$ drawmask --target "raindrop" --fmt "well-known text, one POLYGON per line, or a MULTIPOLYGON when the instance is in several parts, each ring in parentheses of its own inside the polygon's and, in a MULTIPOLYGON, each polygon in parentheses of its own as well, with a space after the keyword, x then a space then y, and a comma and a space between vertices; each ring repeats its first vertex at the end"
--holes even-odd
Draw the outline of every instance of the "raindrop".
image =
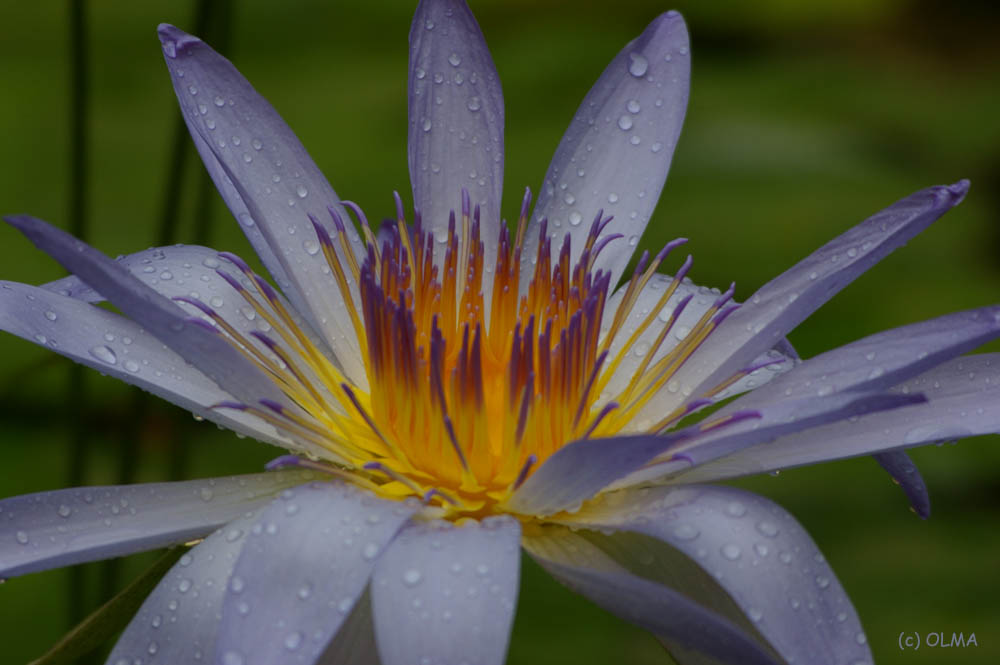
POLYGON ((759 622, 762 618, 763 615, 761 610, 756 608, 752 607, 748 611, 748 616, 755 622, 759 622))
POLYGON ((261 140, 254 138, 251 142, 252 147, 256 150, 258 150, 258 151, 262 149, 262 144, 261 140))
POLYGON ((741 517, 746 514, 747 510, 744 504, 738 501, 733 501, 728 504, 725 510, 728 516, 737 517, 741 517))
POLYGON ((301 184, 296 187, 296 193, 299 198, 304 198, 307 196, 308 192, 307 188, 301 184))
POLYGON ((817 586, 821 589, 825 589, 829 587, 830 583, 830 579, 824 576, 817 576, 815 579, 817 586))
POLYGON ((16 538, 17 542, 23 545, 28 544, 29 540, 28 534, 25 531, 21 530, 16 532, 16 538))
POLYGON ((779 528, 773 523, 765 520, 757 523, 756 528, 761 534, 769 538, 775 538, 779 533, 779 528))
POLYGON ((218 107, 222 107, 225 105, 225 101, 223 97, 217 95, 217 96, 214 97, 213 103, 218 107))
POLYGON ((242 592, 245 588, 245 584, 242 578, 238 576, 233 576, 230 581, 229 587, 232 592, 238 594, 242 592))
POLYGON ((623 115, 619 118, 617 123, 620 129, 624 130, 628 130, 632 128, 633 122, 630 116, 627 115, 623 115))
POLYGON ((461 58, 458 54, 453 52, 448 58, 448 62, 455 67, 459 66, 461 62, 461 58))
POLYGON ((732 544, 725 544, 720 550, 721 554, 727 559, 731 561, 735 561, 740 557, 741 553, 739 546, 732 544))
POLYGON ((243 655, 239 652, 233 650, 229 650, 224 653, 222 657, 222 665, 244 665, 245 661, 243 655))
POLYGON ((479 97, 473 96, 475 97, 470 98, 467 104, 467 108, 471 111, 475 112, 481 109, 481 102, 479 97))
POLYGON ((633 99, 628 101, 626 107, 629 112, 634 114, 638 113, 641 109, 640 104, 637 100, 633 99))
POLYGON ((319 251, 320 248, 317 242, 312 240, 307 240, 303 242, 303 248, 308 255, 316 255, 319 251))
POLYGON ((582 215, 577 211, 572 211, 568 217, 569 224, 573 226, 577 226, 581 223, 582 219, 582 215))
POLYGON ((57 513, 60 517, 67 518, 71 515, 72 511, 68 505, 62 504, 57 508, 57 513))
POLYGON ((112 365, 116 364, 117 360, 116 354, 107 346, 102 345, 93 347, 89 350, 90 354, 97 359, 112 365))
POLYGON ((190 590, 192 585, 192 581, 187 578, 183 578, 178 584, 177 588, 180 593, 185 593, 190 590))
POLYGON ((618 194, 614 193, 610 193, 608 196, 608 201, 613 204, 618 202, 619 198, 618 194))
POLYGON ((300 632, 296 631, 286 636, 284 643, 285 648, 291 651, 298 649, 302 641, 302 635, 300 632))
POLYGON ((422 128, 424 132, 428 132, 430 131, 432 127, 432 123, 430 119, 429 118, 425 118, 422 124, 422 128))
POLYGON ((201 499, 206 502, 210 501, 214 498, 214 493, 212 489, 208 487, 202 487, 199 492, 201 499))
POLYGON ((629 58, 628 70, 634 77, 641 77, 645 75, 648 70, 649 64, 645 56, 639 53, 630 53, 629 58))
POLYGON ((678 539, 687 541, 697 538, 700 533, 697 528, 689 524, 683 524, 678 526, 674 530, 674 534, 678 539))
POLYGON ((422 575, 417 569, 408 569, 403 575, 403 581, 406 586, 413 587, 420 583, 422 575))
POLYGON ((44 312, 44 317, 50 321, 56 321, 58 317, 56 313, 50 310, 48 310, 44 312))
POLYGON ((369 542, 363 547, 362 552, 362 557, 366 560, 373 560, 378 554, 379 550, 379 546, 373 542, 369 542))
POLYGON ((651 152, 656 153, 658 153, 662 148, 662 143, 658 142, 654 142, 651 146, 650 148, 651 152))

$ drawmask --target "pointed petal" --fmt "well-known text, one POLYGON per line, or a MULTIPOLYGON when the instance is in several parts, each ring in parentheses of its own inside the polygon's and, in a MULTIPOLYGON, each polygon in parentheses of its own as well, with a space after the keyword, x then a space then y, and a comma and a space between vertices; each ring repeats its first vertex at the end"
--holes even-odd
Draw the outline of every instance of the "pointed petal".
POLYGON ((15 216, 4 219, 26 235, 38 248, 47 253, 105 297, 121 311, 205 374, 223 389, 245 403, 255 404, 262 398, 272 399, 281 404, 287 404, 287 400, 272 381, 217 333, 200 325, 193 325, 181 308, 143 283, 114 261, 69 234, 38 219, 27 216, 15 216))
POLYGON ((216 646, 217 662, 237 659, 246 665, 271 664, 294 658, 301 663, 316 663, 362 593, 377 559, 405 521, 415 512, 414 505, 384 500, 336 481, 303 486, 286 492, 262 511, 236 564, 224 601, 216 646))
MULTIPOLYGON (((153 393, 205 419, 242 434, 285 447, 292 444, 271 426, 248 413, 210 408, 215 404, 234 399, 214 382, 132 321, 79 299, 56 294, 53 290, 0 280, 0 328, 101 372, 153 393)), ((82 296, 89 290, 98 301, 102 299, 77 280, 77 288, 70 291, 82 296)))
POLYGON ((910 447, 935 442, 1000 432, 1000 411, 995 407, 1000 401, 1000 354, 981 354, 954 359, 908 381, 894 390, 901 394, 921 392, 926 398, 926 403, 915 404, 889 412, 868 414, 854 421, 837 422, 781 437, 763 446, 752 446, 697 468, 686 470, 671 478, 670 482, 698 482, 739 476, 910 447))
POLYGON ((565 524, 594 530, 583 536, 628 570, 680 589, 698 602, 707 602, 724 612, 736 608, 745 616, 728 616, 736 622, 748 621, 789 662, 828 664, 872 661, 857 614, 833 571, 808 534, 789 513, 767 499, 745 491, 727 487, 693 486, 678 489, 654 488, 609 494, 563 520, 565 524), (719 588, 731 598, 732 603, 719 602, 719 588), (700 568, 695 581, 691 579, 691 567, 700 568), (608 537, 601 532, 616 531, 608 537))
POLYGON ((212 534, 185 554, 161 580, 124 631, 108 658, 107 663, 140 662, 149 665, 204 662, 214 653, 215 638, 221 614, 223 598, 233 569, 248 532, 256 518, 258 510, 231 522, 212 534))
POLYGON ((743 409, 750 409, 794 395, 799 396, 811 394, 823 395, 850 390, 881 390, 890 388, 1000 336, 1000 305, 959 312, 877 333, 809 359, 770 383, 733 402, 719 413, 728 413, 743 409))
MULTIPOLYGON (((251 221, 271 250, 261 253, 262 260, 278 262, 272 273, 297 305, 304 305, 303 314, 325 338, 352 379, 365 381, 360 365, 358 340, 345 314, 345 302, 321 251, 309 214, 326 226, 333 237, 337 234, 328 208, 332 207, 344 220, 349 219, 338 197, 292 131, 271 106, 227 60, 197 38, 168 25, 161 25, 159 31, 166 62, 184 118, 210 172, 237 217, 250 213, 240 221, 243 228, 251 221), (231 197, 234 188, 238 199, 231 197)), ((360 239, 351 223, 345 226, 355 254, 362 251, 360 239)), ((358 304, 356 283, 349 276, 354 304, 358 304)))
POLYGON ((737 417, 723 426, 706 430, 699 424, 664 435, 638 435, 578 440, 558 450, 512 494, 505 505, 506 510, 529 515, 548 515, 564 510, 571 510, 606 487, 626 487, 693 466, 762 441, 768 441, 795 431, 873 411, 895 408, 921 400, 921 396, 891 395, 859 392, 786 401, 768 405, 756 412, 737 417), (658 455, 667 461, 647 467, 658 455))
POLYGON ((611 283, 616 284, 650 218, 664 184, 685 115, 690 77, 689 42, 685 23, 677 12, 668 12, 655 19, 638 38, 626 45, 608 66, 582 102, 553 157, 541 189, 526 237, 520 284, 526 285, 537 261, 539 221, 547 217, 552 235, 572 234, 572 264, 579 258, 590 221, 601 210, 615 218, 605 229, 605 234, 621 233, 624 237, 605 246, 594 266, 611 272, 611 283))
MULTIPOLYGON (((450 211, 461 214, 462 188, 468 190, 472 205, 481 207, 481 237, 485 250, 485 270, 492 272, 501 220, 500 214, 504 161, 504 107, 500 81, 480 28, 467 4, 460 0, 424 0, 418 6, 411 26, 408 89, 408 161, 415 207, 421 214, 424 227, 436 236, 447 231, 450 211)), ((435 257, 440 264, 443 254, 435 257)))
POLYGON ((293 470, 216 479, 124 486, 74 488, 19 496, 0 501, 0 514, 3 518, 0 534, 0 577, 5 578, 90 561, 121 556, 198 538, 271 498, 279 490, 315 477, 313 472, 293 470))
POLYGON ((372 596, 375 629, 381 660, 385 665, 401 665, 414 662, 415 655, 434 663, 476 662, 482 665, 502 665, 505 661, 518 589, 520 554, 520 525, 515 519, 505 516, 457 527, 447 522, 419 523, 405 528, 379 561, 372 579, 372 596))
MULTIPOLYGON (((648 362, 650 366, 662 359, 682 341, 717 300, 720 294, 718 290, 696 285, 685 277, 652 322, 624 354, 614 374, 603 391, 600 404, 614 400, 628 385, 663 329, 671 320, 672 315, 682 301, 689 298, 663 341, 648 362)), ((672 276, 656 273, 639 293, 629 315, 625 320, 609 348, 609 359, 616 359, 628 340, 647 318, 673 280, 672 276)), ((786 340, 781 348, 767 349, 747 367, 759 367, 716 396, 717 401, 762 385, 796 365, 797 358, 786 340)), ((689 397, 679 391, 675 382, 669 382, 665 389, 654 395, 640 413, 623 431, 629 432, 643 429, 642 424, 654 418, 658 419, 680 407, 689 397)), ((626 291, 624 285, 610 297, 605 307, 602 328, 609 328, 626 291)))
POLYGON ((682 366, 675 377, 680 385, 697 396, 722 383, 763 351, 769 348, 837 292, 892 251, 905 243, 962 200, 968 189, 968 181, 963 180, 953 185, 927 188, 898 201, 830 242, 761 288, 748 302, 726 319, 706 341, 695 356, 682 366))
POLYGON ((581 535, 564 528, 550 525, 524 539, 524 547, 544 568, 563 584, 619 617, 653 633, 680 662, 747 664, 753 663, 774 664, 780 663, 757 638, 751 627, 734 622, 713 609, 709 609, 657 580, 646 579, 624 568, 581 535), (679 657, 679 653, 695 655, 694 662, 679 657))
POLYGON ((918 469, 906 452, 901 450, 878 453, 872 456, 892 478, 892 480, 901 486, 910 503, 912 510, 922 519, 927 519, 930 514, 930 501, 927 487, 918 469))

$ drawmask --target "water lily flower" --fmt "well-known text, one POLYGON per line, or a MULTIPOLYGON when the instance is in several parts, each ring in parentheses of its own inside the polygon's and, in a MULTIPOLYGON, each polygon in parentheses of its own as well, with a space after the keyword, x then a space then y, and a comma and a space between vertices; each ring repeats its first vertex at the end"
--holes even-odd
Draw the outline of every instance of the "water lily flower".
POLYGON ((6 577, 198 540, 161 580, 113 648, 108 663, 503 663, 517 598, 521 547, 559 580, 601 606, 653 633, 680 663, 863 663, 872 661, 859 618, 833 572, 801 524, 761 495, 706 482, 857 455, 876 455, 923 516, 928 510, 926 488, 903 448, 999 430, 1000 362, 996 354, 959 356, 1000 334, 1000 307, 984 307, 886 331, 803 361, 784 336, 849 282, 963 200, 968 182, 923 189, 853 227, 762 287, 743 305, 686 279, 692 259, 675 260, 682 238, 638 259, 637 270, 616 289, 663 186, 686 109, 690 69, 687 27, 675 11, 659 16, 615 57, 586 96, 554 155, 533 210, 526 194, 513 231, 501 219, 504 108, 499 80, 477 22, 462 0, 422 0, 410 32, 408 153, 414 212, 409 222, 397 195, 397 220, 372 229, 359 206, 338 197, 287 125, 230 63, 197 38, 164 24, 158 34, 185 121, 209 173, 276 285, 235 255, 195 246, 160 247, 113 259, 32 216, 6 219, 73 275, 39 287, 10 282, 0 284, 0 328, 172 401, 196 415, 290 451, 259 474, 209 480, 49 491, 0 501, 0 576, 6 577))

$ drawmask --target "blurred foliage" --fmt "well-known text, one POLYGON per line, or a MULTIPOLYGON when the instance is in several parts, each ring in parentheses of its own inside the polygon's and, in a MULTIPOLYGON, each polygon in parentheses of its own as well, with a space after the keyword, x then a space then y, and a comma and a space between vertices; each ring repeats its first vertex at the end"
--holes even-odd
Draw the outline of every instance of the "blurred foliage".
MULTIPOLYGON (((882 329, 999 300, 1000 240, 1000 14, 993 2, 936 3, 900 0, 797 2, 793 0, 728 1, 677 3, 692 31, 693 87, 687 122, 670 178, 643 245, 655 249, 677 234, 691 237, 695 281, 718 286, 737 280, 740 299, 821 244, 894 200, 926 185, 971 177, 973 190, 962 206, 851 286, 791 335, 804 357, 882 329)), ((1000 582, 995 559, 1000 547, 1000 451, 992 438, 914 452, 932 492, 933 516, 923 523, 908 512, 902 495, 870 459, 854 460, 739 482, 782 503, 808 527, 854 600, 878 663, 993 663, 1000 660, 1000 582), (899 653, 896 640, 901 631, 976 632, 979 647, 899 653)), ((405 73, 411 3, 252 2, 234 3, 230 28, 232 58, 296 131, 340 194, 360 203, 374 220, 392 211, 391 190, 407 193, 405 73)), ((7 335, 0 339, 0 441, 4 456, 0 494, 9 495, 63 486, 70 429, 84 427, 95 439, 82 474, 88 483, 117 483, 122 467, 121 436, 138 458, 135 481, 169 478, 178 439, 188 443, 187 478, 258 470, 275 450, 192 421, 189 415, 153 400, 137 419, 131 392, 106 378, 87 377, 92 394, 81 422, 66 421, 65 361, 7 335)), ((177 111, 153 29, 162 20, 193 29, 193 3, 93 3, 89 10, 91 46, 90 240, 111 255, 147 248, 157 238, 177 111)), ((654 0, 627 2, 472 1, 502 76, 507 102, 507 216, 514 216, 523 186, 537 187, 567 121, 608 60, 666 5, 654 0)), ((0 10, 0 96, 0 211, 32 214, 67 225, 68 59, 66 15, 43 3, 4 3, 0 10)), ((510 663, 664 662, 656 641, 581 601, 526 560, 510 663)), ((5 662, 21 663, 39 655, 65 631, 66 570, 11 580, 0 588, 0 632, 5 662)), ((61 276, 60 269, 11 230, 0 229, 2 278, 37 283, 61 276)), ((196 231, 198 166, 190 150, 174 238, 191 241, 196 231)), ((244 240, 217 197, 211 203, 213 246, 249 254, 244 240)), ((99 574, 93 574, 84 589, 91 608, 104 599, 99 574)), ((128 560, 119 587, 151 559, 128 560)))

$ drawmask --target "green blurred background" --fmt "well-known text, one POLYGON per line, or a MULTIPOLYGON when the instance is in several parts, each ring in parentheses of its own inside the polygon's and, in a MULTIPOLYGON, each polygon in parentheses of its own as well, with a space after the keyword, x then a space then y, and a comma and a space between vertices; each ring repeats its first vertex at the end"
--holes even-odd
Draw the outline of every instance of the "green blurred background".
MULTIPOLYGON (((720 287, 736 279, 739 299, 850 225, 919 187, 970 177, 974 185, 966 203, 839 295, 790 337, 805 357, 885 328, 1000 300, 1000 10, 990 1, 947 4, 901 0, 661 2, 472 1, 503 80, 507 113, 506 215, 514 218, 524 185, 536 189, 570 115, 608 60, 661 10, 681 9, 692 33, 693 87, 686 125, 660 205, 642 243, 653 248, 678 235, 690 236, 696 282, 720 287)), ((89 240, 109 254, 129 253, 163 240, 191 242, 195 237, 245 255, 249 248, 217 196, 204 188, 200 166, 186 143, 179 189, 168 194, 179 117, 154 30, 160 20, 194 31, 197 22, 287 119, 341 195, 359 202, 375 220, 391 211, 391 190, 407 193, 405 75, 411 2, 258 2, 222 4, 200 20, 195 2, 93 3, 88 7, 89 153, 85 187, 89 240)), ((859 459, 738 482, 783 503, 809 529, 856 603, 877 663, 1000 663, 1000 451, 996 437, 913 451, 932 492, 932 518, 924 523, 908 511, 903 496, 871 459, 859 459), (900 631, 975 633, 979 646, 900 653, 896 645, 900 631)), ((5 335, 0 340, 0 496, 87 484, 161 480, 255 471, 278 451, 192 420, 190 415, 89 372, 73 379, 69 361, 5 335)), ((66 3, 44 1, 0 5, 0 213, 32 213, 69 228, 73 217, 70 190, 70 22, 66 3)), ((655 641, 575 597, 526 560, 510 663, 662 663, 667 659, 655 641)), ((93 565, 18 578, 0 586, 0 641, 3 663, 22 663, 39 655, 78 617, 137 574, 150 559, 137 557, 111 566, 93 565)), ((0 229, 0 277, 35 283, 60 277, 61 270, 12 230, 0 229)))

